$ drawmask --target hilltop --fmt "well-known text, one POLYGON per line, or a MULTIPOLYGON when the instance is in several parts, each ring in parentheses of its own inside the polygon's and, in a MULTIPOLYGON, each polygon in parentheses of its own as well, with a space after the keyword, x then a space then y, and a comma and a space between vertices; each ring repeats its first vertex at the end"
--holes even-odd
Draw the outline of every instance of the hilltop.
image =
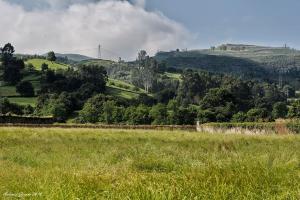
POLYGON ((73 61, 78 62, 86 60, 89 60, 93 58, 84 55, 78 54, 67 54, 55 53, 56 57, 61 58, 67 58, 69 60, 73 61))

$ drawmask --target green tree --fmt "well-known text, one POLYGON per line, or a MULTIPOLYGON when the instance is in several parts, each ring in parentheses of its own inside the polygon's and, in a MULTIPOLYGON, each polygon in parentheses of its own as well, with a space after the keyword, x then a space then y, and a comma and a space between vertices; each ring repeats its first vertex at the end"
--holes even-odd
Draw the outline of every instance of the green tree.
POLYGON ((247 113, 247 119, 245 119, 249 122, 257 122, 262 121, 268 117, 268 114, 267 109, 263 108, 252 108, 254 109, 250 109, 247 113))
POLYGON ((287 116, 288 110, 286 103, 282 102, 277 102, 279 103, 275 103, 273 107, 272 113, 272 117, 275 119, 284 118, 287 116))
POLYGON ((16 58, 13 55, 14 51, 15 51, 13 46, 9 43, 2 48, 0 48, 1 59, 2 63, 3 73, 3 80, 8 83, 12 85, 14 85, 18 83, 22 78, 22 75, 21 70, 25 68, 25 64, 24 64, 23 60, 16 58))
POLYGON ((300 100, 296 100, 298 101, 293 102, 290 107, 288 113, 288 117, 291 118, 300 118, 300 100))
POLYGON ((167 124, 167 109, 165 105, 160 103, 152 107, 152 109, 150 111, 150 116, 154 121, 153 120, 152 124, 157 125, 163 125, 167 124))
POLYGON ((167 106, 168 114, 167 112, 168 116, 167 115, 168 124, 169 124, 173 125, 178 124, 178 109, 180 106, 179 102, 175 100, 170 100, 167 106))
POLYGON ((209 110, 199 110, 198 113, 198 120, 201 124, 210 122, 214 122, 216 119, 216 115, 213 111, 209 110))
POLYGON ((83 83, 89 83, 95 86, 97 90, 97 92, 104 92, 106 87, 106 84, 108 80, 107 72, 103 66, 91 65, 85 66, 87 65, 85 65, 77 67, 79 68, 79 74, 80 78, 83 83))
POLYGON ((100 94, 88 99, 88 100, 84 105, 83 109, 79 112, 79 121, 82 123, 95 123, 100 121, 103 113, 103 106, 105 102, 111 100, 110 97, 108 97, 102 94, 100 94))
POLYGON ((50 62, 55 62, 57 58, 56 57, 55 53, 53 51, 49 51, 51 52, 48 52, 47 56, 47 60, 52 61, 50 62))
POLYGON ((61 122, 63 122, 67 119, 68 113, 66 106, 62 103, 58 102, 52 102, 49 107, 48 110, 49 108, 48 112, 57 120, 61 122))
POLYGON ((243 112, 239 112, 235 114, 232 116, 232 117, 231 121, 235 123, 239 123, 243 122, 247 119, 247 115, 243 112))
POLYGON ((116 116, 114 115, 118 114, 116 112, 117 108, 116 103, 115 101, 107 101, 103 103, 103 112, 101 116, 102 121, 108 124, 113 124, 116 120, 115 121, 116 116))
POLYGON ((35 93, 34 92, 34 88, 32 84, 30 83, 32 82, 27 81, 23 81, 19 83, 18 83, 16 87, 16 92, 18 92, 21 96, 26 97, 33 97, 35 93))
POLYGON ((49 68, 47 64, 45 63, 44 62, 41 66, 42 73, 43 72, 44 72, 48 70, 49 68))
POLYGON ((151 124, 151 119, 149 115, 150 109, 150 108, 142 104, 137 107, 129 107, 126 111, 126 117, 129 123, 131 124, 138 125, 142 125, 151 124))
POLYGON ((26 70, 31 73, 34 72, 35 68, 34 68, 33 64, 30 63, 26 65, 26 70))

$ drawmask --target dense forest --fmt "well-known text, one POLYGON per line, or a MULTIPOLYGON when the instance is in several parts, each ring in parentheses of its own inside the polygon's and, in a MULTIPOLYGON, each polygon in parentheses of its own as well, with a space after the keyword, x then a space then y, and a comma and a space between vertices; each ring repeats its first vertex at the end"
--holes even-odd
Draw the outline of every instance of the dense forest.
POLYGON ((288 85, 281 85, 277 82, 267 78, 270 73, 264 68, 258 68, 252 60, 240 60, 240 58, 226 56, 218 57, 218 62, 213 58, 217 55, 207 55, 196 59, 192 57, 181 58, 168 56, 164 59, 162 53, 154 57, 148 56, 146 51, 140 51, 135 62, 95 60, 91 59, 83 61, 79 60, 71 60, 51 52, 44 56, 14 55, 14 47, 10 44, 6 44, 0 49, 1 57, 0 75, 1 87, 0 111, 2 115, 47 116, 53 116, 58 122, 121 124, 137 124, 174 125, 195 124, 197 120, 202 123, 211 122, 239 122, 272 121, 279 118, 300 118, 300 100, 288 101, 288 98, 296 97, 295 87, 288 85), (24 99, 35 98, 37 102, 33 105, 10 102, 10 95, 2 94, 8 92, 8 88, 15 88, 15 93, 24 99), (184 67, 186 59, 191 65, 216 66, 210 68, 184 67), (33 58, 43 60, 38 68, 28 61, 33 58), (116 90, 120 89, 134 96, 128 97, 116 94, 116 90), (240 62, 239 75, 234 74, 237 62, 240 62), (246 72, 242 65, 249 65, 246 72), (182 66, 178 69, 172 62, 182 66))

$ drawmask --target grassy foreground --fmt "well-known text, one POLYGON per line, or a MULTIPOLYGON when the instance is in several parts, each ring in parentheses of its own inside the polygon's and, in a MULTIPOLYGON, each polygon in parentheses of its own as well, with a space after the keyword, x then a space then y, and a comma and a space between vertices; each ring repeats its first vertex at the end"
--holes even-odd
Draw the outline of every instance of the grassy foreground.
POLYGON ((139 131, 72 129, 42 129, 0 128, 0 199, 13 199, 15 195, 24 196, 30 199, 300 199, 300 136, 260 136, 212 135, 197 133, 158 131, 139 131))

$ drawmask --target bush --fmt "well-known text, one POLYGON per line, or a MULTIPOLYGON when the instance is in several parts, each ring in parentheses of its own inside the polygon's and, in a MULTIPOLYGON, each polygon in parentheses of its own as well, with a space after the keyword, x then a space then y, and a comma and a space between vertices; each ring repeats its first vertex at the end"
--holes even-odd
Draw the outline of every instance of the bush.
POLYGON ((33 97, 34 95, 34 89, 32 85, 29 81, 24 81, 20 82, 18 85, 17 83, 16 90, 21 96, 26 97, 33 97))
POLYGON ((209 110, 199 110, 198 113, 198 120, 201 124, 210 122, 214 122, 215 120, 215 113, 209 110))
POLYGON ((167 124, 167 109, 165 105, 163 104, 158 104, 154 106, 153 106, 151 110, 150 111, 150 117, 155 120, 151 123, 154 125, 163 125, 167 124))
POLYGON ((267 110, 262 108, 256 108, 249 110, 247 113, 247 119, 245 119, 249 122, 254 122, 263 121, 268 115, 267 110))
POLYGON ((279 103, 274 104, 272 112, 272 116, 274 119, 285 118, 287 116, 288 110, 286 103, 281 102, 277 102, 279 103))
POLYGON ((247 115, 243 112, 239 112, 235 114, 234 114, 231 121, 234 122, 243 122, 247 119, 247 115))
POLYGON ((288 113, 288 117, 291 118, 300 118, 300 100, 293 102, 290 107, 288 113))
POLYGON ((79 121, 82 123, 96 123, 100 121, 101 120, 100 118, 103 113, 103 107, 105 102, 111 99, 110 98, 102 94, 100 94, 91 98, 85 103, 83 108, 79 113, 79 121))

